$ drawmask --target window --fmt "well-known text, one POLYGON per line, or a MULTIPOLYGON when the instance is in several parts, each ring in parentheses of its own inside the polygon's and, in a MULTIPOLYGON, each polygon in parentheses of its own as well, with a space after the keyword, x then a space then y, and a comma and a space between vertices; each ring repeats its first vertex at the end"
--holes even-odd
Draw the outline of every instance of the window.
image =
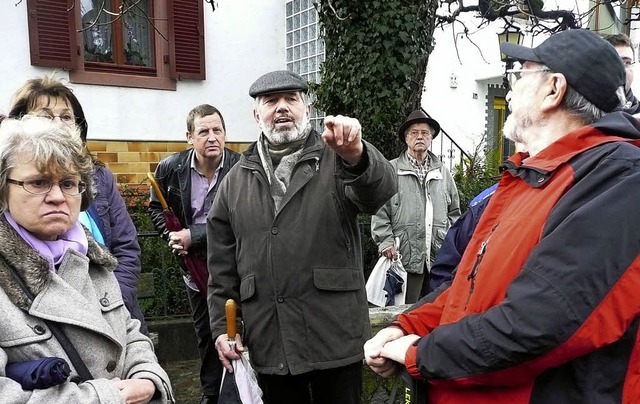
MULTIPOLYGON (((324 42, 318 35, 317 13, 311 0, 293 0, 286 3, 286 55, 287 69, 297 73, 310 82, 320 82, 320 66, 324 59, 324 42)), ((321 130, 324 113, 312 108, 311 121, 316 130, 321 130)))
POLYGON ((176 89, 176 79, 205 80, 203 4, 201 0, 27 0, 30 44, 32 65, 68 69, 71 82, 162 89, 176 89))
POLYGON ((81 27, 84 59, 86 67, 93 65, 99 69, 101 65, 112 66, 122 68, 137 66, 142 69, 155 67, 153 26, 151 22, 153 15, 150 4, 150 0, 143 0, 135 1, 129 6, 121 0, 81 0, 81 27), (110 10, 119 10, 127 8, 127 12, 122 15, 113 12, 110 10))

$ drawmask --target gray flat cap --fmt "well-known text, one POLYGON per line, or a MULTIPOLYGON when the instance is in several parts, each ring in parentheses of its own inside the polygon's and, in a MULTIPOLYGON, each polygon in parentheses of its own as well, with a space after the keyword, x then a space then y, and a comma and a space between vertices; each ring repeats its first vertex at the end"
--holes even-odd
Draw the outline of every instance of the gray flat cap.
POLYGON ((285 70, 280 70, 267 73, 257 79, 251 86, 249 90, 249 95, 254 98, 258 96, 266 94, 293 91, 301 91, 306 93, 308 90, 307 82, 298 74, 285 70))

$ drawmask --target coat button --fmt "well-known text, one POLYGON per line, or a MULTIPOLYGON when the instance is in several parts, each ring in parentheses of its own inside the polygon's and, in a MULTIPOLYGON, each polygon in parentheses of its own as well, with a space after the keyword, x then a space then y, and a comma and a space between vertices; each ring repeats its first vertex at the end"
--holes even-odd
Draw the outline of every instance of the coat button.
POLYGON ((278 298, 277 296, 277 302, 279 303, 283 303, 285 299, 283 297, 279 296, 278 298))
POLYGON ((100 304, 104 307, 105 307, 109 306, 110 302, 108 298, 104 297, 100 299, 100 304))
POLYGON ((41 325, 37 325, 33 327, 33 331, 38 335, 43 335, 46 331, 46 329, 41 325))
POLYGON ((274 235, 277 235, 279 231, 280 230, 276 227, 272 227, 271 229, 271 233, 274 235))
POLYGON ((77 375, 72 377, 71 376, 70 380, 72 383, 79 384, 83 381, 82 380, 79 375, 78 377, 77 375))
POLYGON ((109 372, 113 372, 116 368, 116 362, 114 361, 109 361, 106 367, 106 370, 109 372))
POLYGON ((280 370, 284 369, 284 365, 283 363, 279 363, 278 366, 278 367, 280 370))

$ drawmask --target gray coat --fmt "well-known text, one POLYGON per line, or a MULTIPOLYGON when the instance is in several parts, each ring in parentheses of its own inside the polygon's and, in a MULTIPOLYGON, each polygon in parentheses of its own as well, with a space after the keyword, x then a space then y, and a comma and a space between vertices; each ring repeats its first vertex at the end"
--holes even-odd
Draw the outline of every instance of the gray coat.
POLYGON ((159 403, 173 401, 169 378, 157 362, 151 341, 139 332, 139 321, 131 319, 124 305, 119 286, 113 272, 117 261, 89 236, 89 250, 86 256, 70 250, 65 255, 56 274, 50 272, 48 262, 22 239, 7 222, 4 215, 0 215, 0 314, 0 389, 3 403, 123 403, 119 391, 109 379, 118 378, 122 379, 145 378, 154 382, 157 392, 152 402, 159 403), (67 355, 51 332, 44 319, 59 323, 93 375, 94 379, 78 384, 69 381, 57 386, 42 390, 24 391, 19 384, 4 376, 6 363, 19 362, 54 356, 65 358, 72 368, 70 380, 78 375, 67 355), (29 300, 13 276, 12 271, 20 275, 26 285, 35 295, 33 303, 29 300))
POLYGON ((410 273, 423 273, 426 264, 429 269, 437 251, 440 247, 448 229, 460 215, 459 197, 455 183, 449 171, 433 153, 428 152, 429 163, 430 167, 425 180, 427 186, 423 189, 405 151, 399 157, 391 161, 398 177, 398 192, 372 217, 371 226, 373 238, 381 252, 394 244, 394 237, 400 238, 400 252, 404 268, 410 273))
POLYGON ((240 303, 245 327, 244 341, 251 353, 252 363, 258 372, 268 374, 299 374, 315 370, 335 368, 363 360, 363 344, 371 335, 363 271, 361 241, 357 216, 361 212, 373 213, 397 191, 396 177, 389 162, 371 144, 365 143, 362 171, 360 175, 350 172, 316 132, 312 131, 296 167, 278 213, 274 215, 274 203, 269 190, 269 184, 254 143, 222 182, 207 222, 209 282, 209 305, 214 339, 225 332, 224 305, 229 297, 240 303))

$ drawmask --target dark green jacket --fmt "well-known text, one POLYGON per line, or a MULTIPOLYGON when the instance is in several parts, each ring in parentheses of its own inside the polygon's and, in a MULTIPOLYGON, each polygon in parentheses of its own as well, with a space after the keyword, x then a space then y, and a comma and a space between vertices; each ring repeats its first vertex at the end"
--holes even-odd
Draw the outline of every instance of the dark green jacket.
POLYGON ((209 308, 214 339, 225 332, 224 305, 229 297, 240 303, 246 331, 243 341, 250 351, 252 363, 258 372, 268 374, 300 374, 314 370, 335 368, 363 360, 363 344, 371 335, 363 272, 361 240, 357 217, 360 212, 375 213, 397 190, 396 176, 389 162, 371 145, 365 142, 364 170, 359 176, 350 173, 335 152, 325 145, 319 134, 312 131, 293 174, 279 212, 274 215, 274 203, 269 190, 269 184, 254 142, 242 156, 240 161, 229 173, 221 185, 207 222, 209 281, 209 308))

